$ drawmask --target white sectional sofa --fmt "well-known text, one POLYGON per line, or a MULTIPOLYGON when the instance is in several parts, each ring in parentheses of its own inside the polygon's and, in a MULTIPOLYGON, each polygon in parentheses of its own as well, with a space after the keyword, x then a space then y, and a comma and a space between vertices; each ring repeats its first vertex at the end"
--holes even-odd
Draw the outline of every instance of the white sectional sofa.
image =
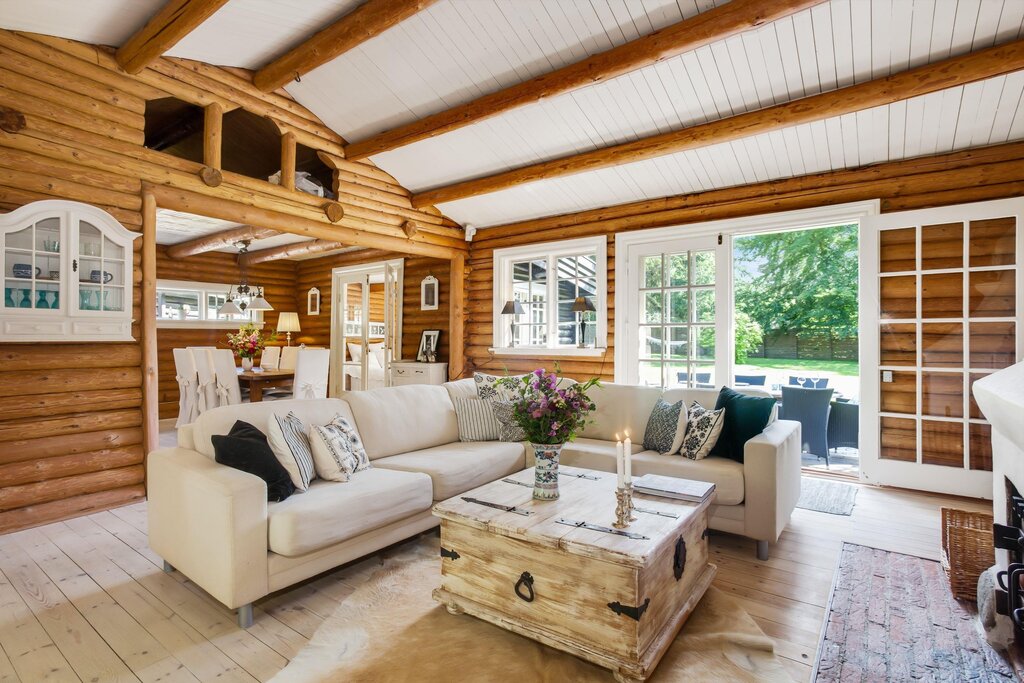
MULTIPOLYGON (((154 551, 226 606, 238 610, 241 625, 252 624, 252 601, 438 525, 431 504, 533 465, 528 443, 460 442, 452 395, 476 395, 472 378, 440 386, 414 385, 346 393, 343 399, 287 400, 225 406, 202 414, 194 423, 178 430, 178 447, 155 450, 147 459, 149 542, 154 551), (344 483, 315 480, 309 490, 269 504, 263 479, 215 462, 211 435, 226 434, 238 419, 264 430, 271 414, 292 411, 308 425, 328 423, 339 412, 355 423, 373 466, 344 483)), ((562 461, 567 465, 614 471, 614 434, 628 429, 634 440, 634 474, 650 472, 715 482, 718 495, 709 520, 711 528, 755 538, 760 559, 767 559, 768 542, 776 540, 787 523, 800 493, 800 427, 798 422, 777 421, 745 445, 745 463, 712 457, 697 461, 643 451, 642 441, 647 419, 658 397, 713 405, 717 392, 710 390, 669 390, 635 386, 605 385, 592 393, 596 403, 595 421, 577 441, 564 447, 562 461)))

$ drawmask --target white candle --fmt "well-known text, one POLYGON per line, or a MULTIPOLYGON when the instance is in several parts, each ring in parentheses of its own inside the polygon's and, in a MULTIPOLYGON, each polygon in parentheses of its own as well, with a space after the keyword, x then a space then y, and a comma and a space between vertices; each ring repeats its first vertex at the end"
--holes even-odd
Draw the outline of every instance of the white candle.
POLYGON ((616 434, 616 460, 617 482, 618 487, 622 488, 624 484, 624 469, 623 446, 622 442, 618 439, 620 435, 616 434))
POLYGON ((631 484, 631 463, 632 455, 631 448, 632 444, 627 431, 624 446, 624 479, 626 484, 631 484))

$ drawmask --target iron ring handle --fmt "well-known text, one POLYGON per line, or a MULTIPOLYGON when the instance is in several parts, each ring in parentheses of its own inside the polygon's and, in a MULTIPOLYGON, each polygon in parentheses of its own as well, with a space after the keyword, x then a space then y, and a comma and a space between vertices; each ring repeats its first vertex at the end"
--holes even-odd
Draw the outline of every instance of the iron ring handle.
POLYGON ((1018 608, 1011 611, 1011 619, 1017 629, 1024 629, 1024 608, 1018 608))
MULTIPOLYGON (((1008 571, 1007 578, 1011 616, 1014 614, 1014 610, 1019 606, 1019 598, 1021 590, 1020 583, 1020 578, 1024 573, 1024 565, 1017 565, 1016 567, 1008 571)), ((1016 622, 1016 617, 1013 618, 1016 622)))
POLYGON ((529 572, 523 572, 516 583, 514 589, 515 592, 518 597, 527 602, 532 602, 535 598, 535 593, 533 587, 534 579, 529 572), (525 595, 521 590, 524 585, 529 595, 525 595))

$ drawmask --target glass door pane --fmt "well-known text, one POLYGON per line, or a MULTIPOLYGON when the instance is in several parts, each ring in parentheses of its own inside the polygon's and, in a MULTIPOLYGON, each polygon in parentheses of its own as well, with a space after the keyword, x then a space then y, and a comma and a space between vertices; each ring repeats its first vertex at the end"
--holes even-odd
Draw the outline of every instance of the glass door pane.
POLYGON ((367 320, 368 312, 369 286, 364 278, 362 281, 342 283, 340 290, 341 322, 341 362, 343 383, 342 391, 358 391, 368 388, 368 344, 367 340, 368 328, 367 320))
POLYGON ((639 383, 665 387, 678 386, 714 387, 716 380, 716 255, 714 249, 684 249, 644 255, 639 260, 640 286, 637 293, 638 311, 638 379, 639 383))
POLYGON ((4 296, 2 305, 4 309, 26 309, 45 310, 61 308, 60 293, 61 267, 60 240, 60 217, 45 218, 22 229, 7 234, 4 240, 3 266, 4 270, 4 296))

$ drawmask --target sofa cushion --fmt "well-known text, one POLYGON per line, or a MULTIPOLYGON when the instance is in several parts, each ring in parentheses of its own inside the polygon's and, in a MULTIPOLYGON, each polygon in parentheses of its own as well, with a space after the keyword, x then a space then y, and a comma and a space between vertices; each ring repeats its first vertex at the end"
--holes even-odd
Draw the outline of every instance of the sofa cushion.
POLYGON ((303 555, 387 525, 428 509, 432 503, 430 478, 423 474, 390 470, 369 469, 354 474, 349 482, 342 483, 320 480, 314 481, 305 493, 268 506, 268 546, 272 552, 291 557, 303 555))
POLYGON ((352 474, 370 468, 370 463, 360 438, 353 424, 339 413, 326 425, 313 425, 311 435, 312 455, 317 473, 320 478, 333 481, 348 482, 352 474))
MULTIPOLYGON (((632 461, 632 473, 636 477, 649 473, 714 483, 716 487, 715 505, 737 505, 743 502, 745 495, 743 465, 730 459, 712 456, 699 460, 691 460, 677 456, 661 455, 652 451, 642 451, 634 454, 632 461)), ((615 442, 578 439, 562 448, 561 464, 609 472, 615 472, 615 442)))
MULTIPOLYGON (((588 418, 590 422, 580 435, 587 438, 614 441, 617 433, 623 438, 626 431, 634 442, 642 441, 649 417, 657 401, 663 395, 660 387, 614 384, 609 383, 594 387, 588 391, 588 396, 596 403, 596 408, 588 418)), ((666 397, 666 401, 672 403, 680 399, 670 400, 666 397)))
POLYGON ((443 386, 425 385, 408 385, 346 393, 345 398, 350 406, 367 454, 370 460, 420 450, 459 441, 458 423, 454 407, 447 390, 443 386))
POLYGON ((711 450, 712 454, 730 458, 742 462, 745 442, 761 433, 769 424, 777 404, 774 398, 745 395, 727 387, 723 387, 716 401, 715 409, 725 409, 723 430, 719 438, 711 450))
POLYGON ((307 427, 292 411, 285 416, 274 414, 267 422, 267 437, 268 443, 282 465, 289 474, 297 491, 302 492, 306 491, 310 483, 316 476, 315 467, 307 427))
POLYGON ((699 402, 695 401, 690 406, 685 436, 681 445, 680 455, 692 460, 699 460, 709 456, 722 434, 723 427, 725 423, 725 409, 721 408, 713 410, 706 409, 699 402))
POLYGON ((219 407, 202 413, 192 425, 192 438, 195 450, 211 458, 215 457, 211 437, 215 434, 226 434, 237 419, 256 425, 267 425, 272 415, 286 415, 292 411, 307 427, 316 424, 326 424, 337 414, 341 414, 347 418, 352 418, 352 413, 347 403, 340 399, 293 399, 240 404, 219 407))
POLYGON ((468 398, 478 398, 475 380, 471 377, 447 382, 443 384, 449 395, 453 400, 457 397, 468 398))
POLYGON ((493 405, 497 402, 491 399, 452 397, 458 421, 460 442, 493 441, 499 440, 500 424, 494 413, 493 405))
POLYGON ((266 483, 267 501, 283 501, 293 494, 296 489, 287 470, 283 467, 271 448, 264 433, 251 424, 237 420, 227 435, 212 435, 216 463, 258 476, 266 483))
POLYGON ((652 410, 644 434, 643 443, 645 450, 652 450, 664 454, 670 454, 677 453, 682 445, 687 430, 688 416, 687 407, 683 401, 678 401, 672 404, 667 403, 663 399, 659 399, 652 410))
POLYGON ((522 470, 525 466, 525 449, 521 443, 490 442, 459 442, 380 459, 374 462, 374 467, 414 472, 423 472, 430 476, 433 483, 433 495, 435 500, 444 500, 484 484, 522 470))

